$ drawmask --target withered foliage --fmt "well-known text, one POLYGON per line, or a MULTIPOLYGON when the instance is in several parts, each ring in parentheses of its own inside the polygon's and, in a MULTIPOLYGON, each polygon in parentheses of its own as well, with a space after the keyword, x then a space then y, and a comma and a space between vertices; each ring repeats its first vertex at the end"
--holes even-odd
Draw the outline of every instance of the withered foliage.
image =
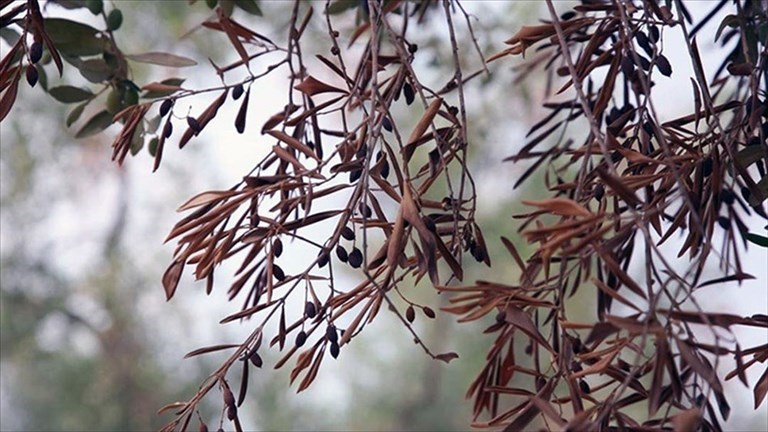
MULTIPOLYGON (((525 430, 538 415, 549 428, 573 430, 637 429, 720 430, 719 418, 727 419, 731 410, 722 383, 737 376, 747 385, 745 370, 768 359, 768 344, 742 348, 731 332, 732 326, 768 327, 768 315, 742 317, 702 309, 697 302, 697 290, 752 278, 740 264, 739 250, 748 237, 743 215, 753 212, 765 217, 768 108, 765 103, 768 74, 765 37, 757 40, 756 33, 768 26, 766 4, 757 2, 713 2, 714 12, 695 24, 682 2, 585 2, 560 16, 548 1, 549 17, 540 25, 524 27, 505 42, 511 46, 491 59, 527 54, 539 60, 524 66, 526 74, 544 68, 558 88, 544 107, 552 112, 530 130, 530 140, 510 161, 532 160, 533 167, 545 167, 550 199, 527 202, 534 210, 522 216, 521 233, 537 250, 525 261, 508 240, 503 240, 522 272, 517 285, 481 282, 469 287, 444 287, 440 290, 457 293, 450 311, 469 321, 497 312, 496 322, 485 331, 497 335, 484 369, 471 386, 476 416, 488 411, 492 417, 477 426, 503 426, 509 431, 525 430), (672 39, 674 32, 683 33, 694 73, 686 93, 693 94, 694 113, 669 120, 658 117, 653 84, 675 73, 664 49, 664 38, 672 39), (734 9, 717 31, 720 43, 730 51, 714 75, 708 76, 701 63, 697 37, 716 11, 726 6, 734 9), (595 294, 595 322, 573 322, 571 297, 579 290, 589 290, 595 294), (575 119, 586 119, 590 130, 582 139, 568 133, 547 142, 575 119), (684 235, 676 263, 658 250, 673 234, 684 235), (718 368, 722 357, 733 357, 738 368, 723 378, 718 368), (725 276, 704 281, 704 273, 717 265, 725 276), (505 394, 514 397, 516 403, 499 402, 505 394)), ((768 390, 768 371, 752 387, 757 410, 768 390)))
MULTIPOLYGON (((742 347, 731 331, 736 326, 768 328, 768 315, 744 317, 701 309, 697 291, 752 278, 740 263, 743 247, 768 247, 766 237, 749 232, 743 216, 753 213, 765 217, 768 111, 766 107, 768 10, 764 2, 743 0, 711 2, 712 12, 695 23, 682 1, 585 0, 569 11, 559 11, 547 0, 549 15, 537 25, 525 26, 505 42, 510 47, 488 58, 459 50, 456 27, 471 23, 460 2, 345 1, 293 4, 285 38, 274 42, 232 14, 234 8, 261 15, 257 1, 215 2, 214 13, 201 27, 224 35, 239 59, 230 65, 211 64, 223 83, 217 89, 186 90, 180 77, 139 86, 130 81, 130 61, 185 67, 194 61, 168 53, 123 54, 112 35, 121 24, 103 10, 107 31, 79 27, 80 46, 61 33, 79 23, 43 18, 36 0, 16 5, 2 0, 2 23, 19 25, 24 32, 1 62, 0 119, 10 111, 23 70, 30 85, 36 85, 43 46, 61 73, 62 56, 92 82, 110 91, 106 109, 88 120, 77 135, 85 136, 118 122, 122 129, 113 142, 113 159, 121 163, 147 143, 158 169, 166 142, 178 128, 180 148, 204 131, 225 103, 239 106, 233 125, 240 134, 248 130, 252 83, 272 73, 286 75, 285 102, 260 128, 260 145, 271 145, 271 152, 230 189, 202 192, 179 207, 184 216, 167 236, 178 245, 161 282, 171 300, 185 270, 204 283, 211 296, 222 262, 238 263, 224 296, 241 306, 220 322, 244 321, 255 328, 243 342, 199 348, 186 357, 222 351, 231 353, 191 399, 161 408, 175 414, 164 430, 187 430, 194 417, 206 429, 197 407, 215 388, 223 401, 222 414, 240 431, 238 409, 246 399, 249 369, 262 367, 261 351, 272 348, 283 353, 275 368, 289 364, 299 392, 310 386, 327 356, 334 357, 375 318, 383 307, 393 312, 430 357, 450 363, 457 353, 432 353, 411 326, 418 314, 434 319, 435 311, 408 298, 410 288, 422 278, 452 297, 446 310, 465 322, 496 316, 485 332, 495 336, 484 366, 467 393, 474 401, 475 426, 525 430, 534 422, 551 429, 586 430, 632 429, 719 430, 731 411, 722 381, 737 378, 753 389, 756 410, 768 394, 768 370, 752 384, 744 372, 768 360, 768 345, 742 347), (549 197, 525 202, 532 210, 519 216, 521 236, 534 247, 527 257, 506 236, 501 239, 511 255, 493 260, 519 266, 519 280, 459 286, 467 258, 491 265, 483 234, 475 221, 476 193, 468 167, 466 83, 516 55, 526 55, 520 75, 545 72, 551 91, 543 107, 551 113, 531 128, 526 144, 507 161, 529 163, 515 187, 537 171, 544 171, 549 197), (685 90, 696 105, 691 115, 661 119, 654 104, 654 82, 677 77, 680 60, 667 58, 665 39, 683 37, 693 74, 685 90), (409 39, 428 22, 446 27, 454 71, 437 86, 429 86, 413 67, 419 48, 409 39), (705 33, 724 47, 724 61, 715 72, 703 70, 697 39, 705 33), (180 100, 213 91, 218 96, 200 113, 180 117, 173 109, 180 100), (302 49, 310 25, 323 27, 329 52, 308 58, 302 49), (574 321, 574 294, 582 290, 595 295, 593 321, 574 321), (333 275, 342 265, 360 273, 359 285, 339 286, 333 275), (684 238, 675 262, 658 248, 676 234, 684 238), (299 267, 283 254, 287 249, 309 251, 313 257, 299 267), (395 120, 406 105, 418 115, 411 127, 395 120), (477 55, 484 68, 469 72, 462 67, 466 55, 477 55), (724 375, 719 367, 724 357, 735 359, 736 369, 724 375), (247 71, 248 79, 231 83, 231 71, 247 71), (705 270, 721 269, 721 277, 707 279, 705 270), (721 10, 731 11, 721 23, 712 19, 721 10), (581 122, 584 133, 566 129, 581 122), (237 398, 230 385, 240 379, 237 398)), ((62 103, 81 102, 66 121, 70 126, 99 93, 65 86, 47 90, 62 103)))

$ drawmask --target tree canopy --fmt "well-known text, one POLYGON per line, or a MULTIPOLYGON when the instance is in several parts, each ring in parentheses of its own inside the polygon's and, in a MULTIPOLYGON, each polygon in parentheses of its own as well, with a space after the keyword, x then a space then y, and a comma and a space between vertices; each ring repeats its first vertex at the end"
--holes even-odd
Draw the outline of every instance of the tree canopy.
MULTIPOLYGON (((473 29, 484 17, 474 17, 461 2, 392 0, 293 2, 288 15, 266 17, 284 29, 280 38, 269 37, 254 23, 265 5, 255 0, 190 0, 177 8, 210 8, 210 16, 193 30, 219 36, 236 59, 202 64, 174 52, 136 52, 120 43, 125 9, 98 0, 2 1, 1 36, 10 48, 0 60, 0 121, 12 111, 20 85, 37 87, 72 108, 64 121, 78 139, 115 130, 111 158, 118 164, 133 163, 129 157, 148 151, 158 171, 172 143, 183 149, 222 118, 223 107, 237 107, 230 127, 271 150, 228 189, 202 191, 176 209, 184 214, 166 238, 177 246, 162 279, 165 298, 173 299, 185 271, 205 286, 206 295, 225 296, 237 308, 220 323, 242 322, 254 329, 244 341, 201 347, 186 357, 224 351, 229 355, 187 400, 156 408, 170 418, 165 430, 187 430, 192 422, 241 428, 238 412, 248 396, 248 375, 262 366, 265 349, 281 352, 275 368, 291 367, 290 381, 300 393, 314 382, 322 363, 339 356, 380 313, 393 313, 428 357, 448 364, 462 353, 434 351, 420 336, 414 323, 444 313, 456 315, 459 322, 483 321, 492 340, 485 363, 467 391, 474 404, 472 426, 524 430, 535 422, 548 429, 589 430, 630 429, 720 430, 732 411, 723 381, 737 379, 752 390, 755 410, 762 406, 768 393, 768 343, 745 347, 733 331, 737 327, 768 328, 767 305, 757 305, 751 317, 702 308, 699 299, 713 289, 729 290, 753 277, 742 262, 744 254, 766 254, 768 233, 747 219, 754 214, 766 220, 768 144, 768 5, 758 0, 713 1, 704 17, 694 18, 683 0, 586 0, 570 3, 547 1, 540 21, 510 31, 503 48, 490 51, 473 29), (473 104, 468 95, 512 63, 520 79, 544 80, 543 116, 524 137, 510 137, 510 153, 492 157, 526 167, 510 189, 541 179, 547 195, 521 201, 528 210, 516 215, 501 240, 507 253, 493 257, 477 217, 478 201, 494 199, 479 193, 473 172, 504 168, 472 165, 473 154, 490 151, 473 131, 473 104), (691 112, 670 118, 660 115, 658 87, 669 80, 692 105, 691 112), (514 280, 464 280, 467 261, 516 269, 514 280), (101 21, 98 26, 48 14, 56 8, 87 10, 101 21), (439 310, 416 300, 414 289, 431 289, 449 299, 439 310), (221 419, 204 419, 197 409, 205 397, 221 400, 221 419), (283 99, 261 99, 259 83, 279 77, 283 99), (702 41, 722 52, 717 69, 709 71, 701 60, 702 41), (133 70, 141 64, 163 67, 161 80, 141 82, 133 70), (50 76, 67 76, 77 70, 89 85, 48 85, 50 76), (198 89, 188 84, 197 72, 218 76, 221 85, 198 89), (267 105, 274 115, 254 126, 254 104, 267 105), (356 273, 358 285, 343 287, 335 276, 342 270, 356 273), (439 34, 439 46, 416 44, 420 32, 439 34), (590 316, 574 312, 584 298, 594 299, 590 316), (686 54, 671 56, 669 45, 681 38, 686 54), (442 48, 446 63, 437 68, 426 64, 442 48), (208 100, 204 110, 190 113, 189 100, 208 100), (214 291, 215 280, 227 280, 225 292, 214 291), (762 368, 762 374, 750 384, 746 374, 762 368), (235 263, 235 275, 223 273, 224 263, 235 263), (299 264, 292 256, 312 256, 299 264), (674 243, 676 257, 664 248, 674 243)), ((506 89, 513 95, 520 84, 515 80, 506 89)))

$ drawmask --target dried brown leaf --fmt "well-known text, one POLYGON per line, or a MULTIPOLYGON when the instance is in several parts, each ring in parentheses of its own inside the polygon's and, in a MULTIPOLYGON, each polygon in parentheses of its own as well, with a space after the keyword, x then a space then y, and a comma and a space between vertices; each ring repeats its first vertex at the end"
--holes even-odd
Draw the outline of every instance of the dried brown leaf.
POLYGON ((239 194, 237 191, 208 191, 199 194, 191 198, 183 204, 177 209, 177 212, 182 212, 197 207, 219 201, 239 194))
POLYGON ((297 139, 279 130, 268 130, 262 132, 270 135, 285 143, 290 147, 300 152, 309 158, 318 161, 320 160, 311 148, 306 145, 302 143, 297 139))
POLYGON ((174 261, 167 269, 162 278, 162 281, 164 288, 167 300, 170 300, 174 295, 183 271, 184 263, 183 261, 174 261))
POLYGON ((525 333, 543 347, 552 353, 552 348, 536 327, 530 317, 526 312, 514 305, 510 305, 505 310, 505 321, 508 323, 513 325, 525 333))
POLYGON ((443 100, 437 97, 428 107, 412 131, 407 142, 404 153, 404 158, 406 163, 409 161, 415 149, 414 145, 425 133, 432 123, 442 104, 443 100))
POLYGON ((767 367, 762 376, 759 378, 754 387, 754 409, 757 410, 765 399, 768 392, 768 369, 767 367))
POLYGON ((336 87, 330 85, 318 80, 310 75, 306 78, 300 83, 293 87, 300 91, 308 96, 312 96, 319 94, 331 92, 336 93, 346 93, 346 91, 336 87))
POLYGON ((691 408, 677 414, 671 418, 675 432, 694 432, 699 430, 701 419, 701 412, 699 408, 691 408))
POLYGON ((238 344, 219 344, 221 345, 216 345, 200 348, 192 351, 186 354, 183 358, 189 358, 203 354, 239 347, 242 345, 238 344))
POLYGON ((591 212, 577 202, 567 198, 553 198, 545 200, 537 201, 522 200, 523 204, 536 207, 550 213, 562 216, 577 216, 588 217, 593 216, 591 212))

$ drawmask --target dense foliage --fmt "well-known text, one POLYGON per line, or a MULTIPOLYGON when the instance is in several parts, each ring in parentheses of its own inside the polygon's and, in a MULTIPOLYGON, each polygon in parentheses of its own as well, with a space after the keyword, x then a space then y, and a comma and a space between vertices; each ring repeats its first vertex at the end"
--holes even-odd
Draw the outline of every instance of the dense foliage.
POLYGON ((474 398, 475 426, 523 430, 539 417, 542 427, 571 430, 646 429, 718 430, 731 411, 722 381, 737 378, 753 389, 756 410, 768 394, 768 368, 756 382, 748 384, 745 372, 768 360, 768 345, 742 346, 730 330, 733 326, 768 327, 765 304, 750 317, 705 310, 696 301, 702 291, 753 277, 740 264, 744 248, 768 248, 768 238, 743 221, 748 214, 766 217, 768 136, 768 8, 764 2, 745 0, 711 2, 712 12, 695 22, 682 1, 585 0, 569 8, 546 1, 548 14, 540 23, 517 30, 499 53, 485 53, 472 30, 473 19, 457 1, 349 0, 309 3, 296 1, 286 21, 284 38, 272 41, 248 22, 263 13, 255 0, 206 0, 213 13, 200 27, 224 35, 238 59, 230 64, 198 66, 221 78, 221 86, 201 89, 186 88, 183 72, 157 82, 135 83, 131 69, 137 62, 184 69, 197 62, 168 52, 126 53, 119 43, 124 12, 99 0, 75 0, 2 2, 1 28, 10 49, 0 62, 0 120, 12 110, 19 85, 39 86, 61 103, 75 104, 65 121, 80 139, 119 124, 111 158, 122 165, 130 154, 149 151, 157 171, 171 141, 182 148, 203 132, 227 103, 239 106, 232 126, 242 135, 250 125, 249 109, 257 98, 253 85, 267 76, 285 75, 284 100, 258 101, 272 105, 275 114, 260 126, 259 143, 271 143, 271 152, 229 189, 201 192, 178 208, 187 213, 167 236, 178 245, 161 283, 171 300, 185 270, 206 284, 206 293, 239 302, 239 308, 220 322, 249 321, 254 331, 242 342, 200 348, 187 356, 228 350, 231 354, 188 401, 172 403, 159 411, 174 413, 166 430, 186 430, 192 420, 205 424, 197 409, 203 397, 222 397, 222 416, 240 429, 238 410, 247 396, 248 373, 261 365, 266 348, 284 353, 275 368, 291 363, 299 392, 313 383, 322 362, 338 356, 384 308, 395 314, 428 356, 448 363, 459 354, 433 352, 413 327, 415 319, 432 319, 439 312, 412 299, 412 288, 420 282, 452 297, 446 311, 466 322, 493 316, 484 332, 496 337, 467 395, 474 398), (467 158, 478 145, 469 140, 466 88, 515 56, 525 56, 520 75, 546 74, 548 115, 530 129, 525 146, 506 160, 528 166, 515 187, 539 171, 551 196, 526 203, 530 208, 501 240, 510 254, 493 257, 494 265, 517 265, 519 280, 461 285, 466 259, 491 265, 491 256, 476 215, 478 196, 467 158), (427 79, 415 59, 427 51, 413 42, 413 33, 437 28, 444 32, 452 63, 450 75, 427 79), (694 103, 693 113, 669 119, 660 118, 654 103, 656 81, 676 79, 694 103), (724 54, 715 73, 703 69, 698 41, 705 37, 717 41, 724 54), (102 28, 45 14, 48 8, 86 9, 103 20, 102 28), (592 321, 573 320, 574 294, 586 290, 595 300, 592 321), (47 75, 70 71, 73 66, 92 86, 47 86, 47 75), (223 262, 238 263, 226 293, 211 292, 223 262), (305 40, 312 26, 323 29, 325 52, 307 53, 305 40), (301 271, 287 273, 285 263, 296 250, 313 252, 301 271), (343 265, 360 274, 357 286, 340 286, 333 274, 343 265), (688 56, 670 59, 664 43, 674 37, 684 38, 688 56), (683 238, 676 262, 659 249, 676 234, 683 238), (190 113, 186 101, 212 94, 216 97, 202 112, 190 113), (517 232, 535 248, 529 257, 521 253, 510 238, 517 232), (723 376, 717 368, 724 358, 735 359, 736 369, 723 376), (471 42, 457 40, 457 26, 468 26, 471 42), (684 62, 692 68, 690 80, 676 72, 684 62), (419 112, 415 119, 399 120, 403 111, 419 112), (700 340, 698 325, 709 329, 708 341, 700 340), (478 70, 467 69, 470 56, 479 60, 478 70), (720 23, 712 18, 727 10, 720 23), (708 278, 715 267, 722 275, 708 278))

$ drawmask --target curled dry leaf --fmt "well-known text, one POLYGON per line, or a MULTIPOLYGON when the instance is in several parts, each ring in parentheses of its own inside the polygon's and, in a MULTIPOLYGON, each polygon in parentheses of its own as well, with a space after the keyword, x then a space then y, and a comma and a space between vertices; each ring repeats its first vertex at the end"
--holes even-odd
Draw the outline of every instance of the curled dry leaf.
POLYGON ((200 348, 192 351, 186 354, 183 358, 189 358, 203 354, 234 348, 239 347, 239 344, 222 344, 220 345, 216 345, 200 348))
POLYGON ((206 191, 191 198, 183 204, 177 209, 177 212, 182 212, 194 208, 215 202, 224 200, 230 197, 235 196, 240 194, 240 192, 234 191, 206 191))
POLYGON ((300 91, 308 96, 313 96, 317 94, 327 93, 331 92, 336 93, 346 93, 346 91, 330 85, 316 79, 310 75, 301 82, 294 87, 295 89, 300 91))
POLYGON ((454 352, 447 352, 449 353, 444 353, 436 355, 435 358, 442 361, 446 363, 450 363, 453 360, 459 358, 459 355, 454 352))
POLYGON ((175 293, 177 287, 182 273, 183 271, 184 263, 180 261, 174 261, 167 269, 163 276, 162 280, 167 300, 171 299, 175 293))
POLYGON ((554 198, 550 199, 538 201, 523 200, 522 202, 527 205, 533 206, 550 213, 563 216, 577 216, 588 217, 592 216, 592 213, 580 204, 568 198, 554 198))

